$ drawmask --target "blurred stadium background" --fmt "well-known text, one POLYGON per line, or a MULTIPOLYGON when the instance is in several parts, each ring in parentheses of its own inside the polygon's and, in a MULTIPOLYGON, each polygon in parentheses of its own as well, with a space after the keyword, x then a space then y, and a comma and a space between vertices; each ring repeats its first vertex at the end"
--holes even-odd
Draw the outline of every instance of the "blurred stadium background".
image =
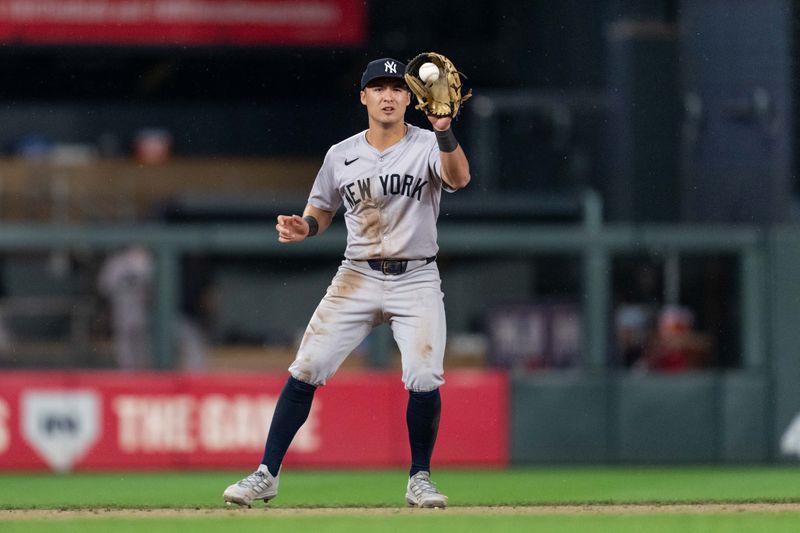
MULTIPOLYGON (((292 247, 278 246, 272 226, 275 214, 300 212, 327 147, 366 126, 356 81, 368 60, 386 55, 404 60, 432 49, 452 57, 476 95, 454 127, 471 160, 474 180, 468 189, 442 199, 439 258, 448 316, 446 408, 437 460, 443 465, 786 463, 800 455, 800 352, 796 325, 800 310, 800 249, 797 109, 798 2, 776 0, 419 1, 396 3, 346 0, 250 1, 0 0, 0 442, 0 469, 81 470, 135 467, 173 468, 250 467, 260 455, 268 419, 302 331, 341 258, 345 236, 342 221, 317 240, 292 247)), ((401 466, 407 460, 397 352, 386 327, 375 330, 325 390, 287 462, 310 467, 401 466), (376 398, 369 408, 352 403, 367 388, 376 398), (348 463, 354 445, 362 449, 361 463, 348 463)), ((408 120, 423 126, 424 116, 410 109, 408 120)))

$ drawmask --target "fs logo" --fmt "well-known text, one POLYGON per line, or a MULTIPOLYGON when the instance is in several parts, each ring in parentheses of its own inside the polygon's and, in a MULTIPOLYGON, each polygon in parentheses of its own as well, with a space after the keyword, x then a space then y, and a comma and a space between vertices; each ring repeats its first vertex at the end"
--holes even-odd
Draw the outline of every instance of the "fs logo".
POLYGON ((385 72, 388 73, 396 74, 397 72, 397 66, 395 62, 393 61, 386 61, 384 67, 385 65, 385 72))
POLYGON ((28 391, 23 394, 21 401, 22 410, 21 419, 23 437, 27 442, 52 469, 59 471, 68 471, 96 441, 99 435, 100 407, 100 400, 94 392, 88 391, 53 392, 49 391, 28 391))

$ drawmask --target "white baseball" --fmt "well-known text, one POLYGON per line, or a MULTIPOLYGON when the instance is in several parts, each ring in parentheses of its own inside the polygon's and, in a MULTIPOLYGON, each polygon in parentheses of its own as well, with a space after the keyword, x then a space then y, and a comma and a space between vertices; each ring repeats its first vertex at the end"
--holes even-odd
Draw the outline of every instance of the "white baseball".
POLYGON ((439 79, 439 69, 435 64, 430 62, 426 62, 421 65, 419 69, 419 78, 426 84, 434 82, 439 79))

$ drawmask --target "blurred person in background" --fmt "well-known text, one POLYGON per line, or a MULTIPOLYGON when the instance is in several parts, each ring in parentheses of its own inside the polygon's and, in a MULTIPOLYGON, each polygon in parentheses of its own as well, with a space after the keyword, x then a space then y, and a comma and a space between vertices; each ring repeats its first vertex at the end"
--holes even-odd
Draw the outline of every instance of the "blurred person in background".
POLYGON ((656 328, 647 346, 643 356, 638 362, 637 367, 646 370, 665 372, 677 372, 708 367, 713 361, 713 343, 709 335, 696 331, 694 312, 685 306, 675 305, 665 305, 659 312, 656 328))
POLYGON ((110 255, 103 264, 99 273, 98 288, 99 292, 108 299, 110 305, 111 323, 114 353, 118 367, 123 370, 140 370, 152 367, 152 344, 149 319, 154 266, 150 251, 141 246, 134 246, 110 255))
MULTIPOLYGON (((152 350, 152 325, 153 279, 155 272, 155 263, 151 251, 144 247, 135 245, 110 255, 102 265, 98 278, 98 291, 109 300, 114 354, 119 368, 123 370, 139 370, 152 368, 154 364, 152 350)), ((189 371, 201 371, 207 368, 208 341, 204 325, 199 318, 201 311, 194 313, 187 312, 187 304, 197 304, 208 299, 204 297, 207 292, 195 280, 199 277, 183 271, 184 291, 181 314, 177 319, 175 336, 178 354, 178 369, 189 371)))

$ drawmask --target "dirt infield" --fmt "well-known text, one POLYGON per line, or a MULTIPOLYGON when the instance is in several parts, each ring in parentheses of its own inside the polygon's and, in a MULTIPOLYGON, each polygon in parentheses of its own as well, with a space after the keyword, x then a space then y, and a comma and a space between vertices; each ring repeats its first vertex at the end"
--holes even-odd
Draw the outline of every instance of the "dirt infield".
POLYGON ((277 517, 357 515, 372 516, 424 513, 444 513, 462 515, 488 514, 505 515, 582 514, 690 514, 756 512, 800 512, 800 503, 707 503, 703 504, 685 504, 571 505, 513 506, 451 507, 447 509, 379 508, 352 507, 348 508, 280 508, 258 507, 250 509, 243 508, 195 509, 86 509, 79 510, 37 509, 22 509, 0 510, 0 520, 49 519, 102 518, 118 517, 123 518, 187 518, 227 516, 234 512, 252 515, 266 514, 277 517))

